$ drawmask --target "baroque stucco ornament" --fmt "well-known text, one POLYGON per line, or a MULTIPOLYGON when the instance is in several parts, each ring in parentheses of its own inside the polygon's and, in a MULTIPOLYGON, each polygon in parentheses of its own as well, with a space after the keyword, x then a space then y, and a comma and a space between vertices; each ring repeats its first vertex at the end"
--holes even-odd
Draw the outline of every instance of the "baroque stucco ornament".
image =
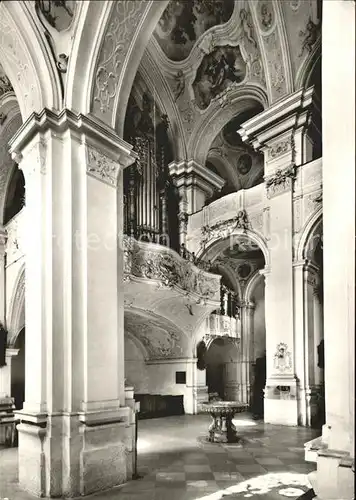
POLYGON ((289 151, 292 150, 293 145, 292 143, 292 139, 282 141, 273 146, 270 147, 268 151, 268 159, 272 159, 276 158, 289 151))
POLYGON ((209 274, 199 269, 190 262, 185 260, 173 251, 160 246, 156 248, 146 243, 138 242, 132 238, 124 237, 124 273, 126 276, 126 280, 131 276, 138 278, 157 280, 161 286, 166 286, 171 288, 176 287, 184 291, 198 295, 206 300, 216 300, 220 291, 220 278, 209 274))
POLYGON ((240 210, 236 216, 225 221, 220 221, 213 225, 212 226, 208 225, 203 226, 201 232, 202 232, 201 245, 206 245, 208 241, 218 238, 224 239, 234 232, 236 229, 240 229, 245 232, 249 226, 246 210, 240 210))
MULTIPOLYGON (((41 101, 41 97, 37 81, 36 72, 32 63, 29 59, 22 38, 19 33, 8 13, 4 3, 0 3, 0 44, 3 55, 6 58, 16 74, 16 82, 17 84, 16 91, 19 98, 21 96, 20 108, 23 115, 29 116, 34 110, 38 108, 41 101)), ((7 86, 7 81, 4 82, 7 86)))
POLYGON ((112 109, 116 97, 123 64, 133 39, 132 35, 135 31, 147 6, 147 2, 135 0, 122 0, 114 3, 113 11, 105 33, 104 42, 101 50, 99 62, 95 72, 95 81, 93 107, 94 114, 99 111, 102 114, 112 109))
POLYGON ((105 154, 94 148, 90 146, 87 146, 87 173, 92 176, 104 182, 109 185, 113 186, 117 186, 117 180, 118 172, 120 167, 119 163, 106 156, 105 154))
POLYGON ((290 372, 292 368, 292 361, 291 354, 286 343, 280 342, 282 343, 277 344, 277 348, 275 353, 274 356, 274 367, 277 371, 281 373, 290 372))
POLYGON ((265 182, 267 190, 267 197, 271 198, 280 194, 284 192, 292 189, 293 184, 296 174, 295 166, 292 166, 282 170, 278 170, 273 174, 265 178, 265 182))

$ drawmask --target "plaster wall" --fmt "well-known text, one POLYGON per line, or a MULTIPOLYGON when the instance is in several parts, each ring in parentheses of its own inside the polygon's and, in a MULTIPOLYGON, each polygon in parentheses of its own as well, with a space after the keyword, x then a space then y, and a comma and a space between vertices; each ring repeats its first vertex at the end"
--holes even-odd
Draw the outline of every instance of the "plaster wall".
POLYGON ((148 381, 147 366, 142 352, 135 344, 132 340, 125 335, 125 384, 134 388, 134 393, 148 393, 148 381))

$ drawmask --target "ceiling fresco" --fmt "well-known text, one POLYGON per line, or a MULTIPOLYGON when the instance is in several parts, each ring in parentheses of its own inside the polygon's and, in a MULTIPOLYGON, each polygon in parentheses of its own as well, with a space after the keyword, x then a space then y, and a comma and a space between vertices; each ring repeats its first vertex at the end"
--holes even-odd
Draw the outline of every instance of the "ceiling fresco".
POLYGON ((211 100, 233 84, 239 84, 246 78, 246 64, 242 56, 239 46, 233 47, 227 45, 218 47, 209 54, 205 55, 197 71, 196 77, 193 86, 196 103, 200 109, 206 109, 209 105, 211 100))
POLYGON ((161 317, 155 318, 135 312, 125 311, 124 326, 126 330, 135 338, 141 342, 149 354, 151 359, 179 357, 186 351, 187 339, 183 333, 161 317))
POLYGON ((75 10, 76 4, 76 0, 64 0, 60 1, 46 0, 36 0, 36 6, 37 10, 51 26, 60 32, 69 28, 72 22, 75 10))
POLYGON ((154 35, 161 48, 168 58, 174 61, 182 61, 188 57, 195 43, 205 31, 214 26, 226 23, 230 18, 234 9, 234 0, 176 0, 169 3, 160 20, 155 31, 154 35))
POLYGON ((5 73, 1 64, 0 65, 0 97, 5 93, 13 91, 13 88, 9 79, 5 73))
POLYGON ((209 151, 206 166, 226 180, 226 184, 221 195, 236 191, 240 189, 247 189, 263 182, 264 168, 264 162, 263 155, 257 152, 247 144, 243 142, 237 131, 243 123, 257 114, 262 110, 258 106, 240 114, 225 125, 213 142, 209 151))

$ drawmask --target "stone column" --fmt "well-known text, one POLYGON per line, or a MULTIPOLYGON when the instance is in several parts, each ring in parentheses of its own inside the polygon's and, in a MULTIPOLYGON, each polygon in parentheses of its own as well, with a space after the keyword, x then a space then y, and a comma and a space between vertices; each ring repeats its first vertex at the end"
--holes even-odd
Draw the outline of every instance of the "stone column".
MULTIPOLYGON (((7 348, 5 358, 6 365, 0 368, 0 399, 7 397, 11 397, 11 372, 12 358, 18 355, 19 350, 12 348, 7 348)), ((5 443, 5 427, 0 427, 0 445, 5 443)))
POLYGON ((253 320, 254 318, 255 304, 251 302, 242 303, 241 310, 242 329, 241 342, 241 390, 240 395, 242 403, 250 404, 251 394, 252 366, 254 359, 253 344, 254 346, 254 327, 253 320))
POLYGON ((315 398, 315 355, 316 349, 315 340, 314 317, 314 292, 318 277, 318 268, 314 265, 306 260, 299 262, 294 262, 293 266, 294 280, 294 305, 295 309, 294 316, 295 344, 295 372, 298 385, 298 423, 301 425, 310 426, 313 412, 317 408, 312 409, 312 402, 315 398))
POLYGON ((87 117, 65 110, 58 114, 44 109, 40 114, 33 114, 11 141, 11 150, 26 178, 26 198, 24 242, 26 257, 26 365, 25 398, 23 410, 19 412, 19 480, 21 487, 39 496, 77 496, 112 487, 129 479, 132 442, 130 408, 125 407, 124 372, 124 341, 122 279, 123 275, 123 254, 120 238, 122 234, 122 168, 134 161, 130 146, 119 138, 113 131, 87 117))
POLYGON ((317 465, 317 471, 309 476, 318 500, 355 499, 354 477, 355 429, 354 417, 355 401, 355 239, 355 34, 355 1, 323 1, 323 35, 322 42, 323 64, 322 70, 323 90, 323 240, 324 295, 325 391, 326 421, 319 444, 312 447, 317 450, 313 457, 317 465), (335 176, 335 164, 342 165, 342 175, 335 176))
POLYGON ((0 368, 0 398, 5 397, 11 397, 11 370, 12 358, 18 355, 19 349, 7 348, 6 350, 5 359, 6 365, 0 368))
POLYGON ((243 140, 251 142, 256 150, 262 151, 265 156, 265 183, 270 215, 270 235, 268 243, 270 262, 269 261, 268 291, 265 302, 266 314, 267 376, 264 413, 266 422, 276 424, 298 425, 297 387, 295 375, 293 281, 293 183, 299 166, 312 159, 312 145, 307 132, 311 117, 313 88, 305 90, 301 90, 292 94, 243 124, 239 132, 243 140))
POLYGON ((193 358, 195 364, 192 366, 193 372, 193 379, 194 383, 193 390, 194 405, 194 409, 193 413, 199 413, 199 408, 201 404, 208 401, 208 388, 206 384, 206 369, 200 371, 197 367, 197 359, 193 358))
POLYGON ((314 343, 315 347, 314 356, 314 375, 315 385, 320 387, 324 382, 323 371, 318 366, 318 355, 317 348, 324 336, 323 333, 323 308, 320 300, 319 293, 318 289, 314 289, 313 298, 314 324, 314 343))
POLYGON ((185 244, 186 239, 188 216, 202 209, 207 198, 211 197, 215 191, 221 190, 225 183, 223 179, 213 172, 197 163, 193 160, 185 161, 173 162, 169 165, 169 170, 170 174, 174 180, 178 189, 180 197, 180 212, 179 216, 180 224, 180 242, 185 244))

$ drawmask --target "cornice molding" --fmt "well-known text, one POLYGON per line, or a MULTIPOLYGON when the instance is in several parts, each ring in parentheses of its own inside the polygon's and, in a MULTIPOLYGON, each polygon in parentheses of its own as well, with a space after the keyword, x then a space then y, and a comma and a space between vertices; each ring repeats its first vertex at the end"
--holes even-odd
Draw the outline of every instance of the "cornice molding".
POLYGON ((115 131, 92 116, 88 115, 77 114, 72 111, 65 109, 58 113, 46 108, 39 113, 33 113, 26 121, 14 136, 9 142, 10 152, 15 158, 20 159, 22 152, 38 134, 40 137, 40 142, 43 141, 44 134, 49 131, 57 133, 62 133, 67 130, 71 130, 77 133, 83 143, 93 143, 94 147, 98 145, 106 156, 111 157, 113 161, 118 162, 124 168, 133 163, 139 157, 133 150, 132 146, 118 136, 115 131))
POLYGON ((205 185, 209 192, 215 189, 220 189, 225 185, 225 180, 207 168, 202 166, 194 160, 190 160, 186 161, 184 160, 179 162, 172 162, 169 166, 170 175, 176 179, 178 185, 185 185, 187 186, 193 184, 203 188, 205 185))
POLYGON ((249 120, 242 125, 238 132, 244 142, 248 141, 252 143, 255 149, 260 149, 270 140, 292 129, 294 125, 303 126, 299 117, 306 119, 307 117, 305 112, 310 108, 313 102, 314 87, 309 87, 307 90, 302 89, 291 94, 249 120))

